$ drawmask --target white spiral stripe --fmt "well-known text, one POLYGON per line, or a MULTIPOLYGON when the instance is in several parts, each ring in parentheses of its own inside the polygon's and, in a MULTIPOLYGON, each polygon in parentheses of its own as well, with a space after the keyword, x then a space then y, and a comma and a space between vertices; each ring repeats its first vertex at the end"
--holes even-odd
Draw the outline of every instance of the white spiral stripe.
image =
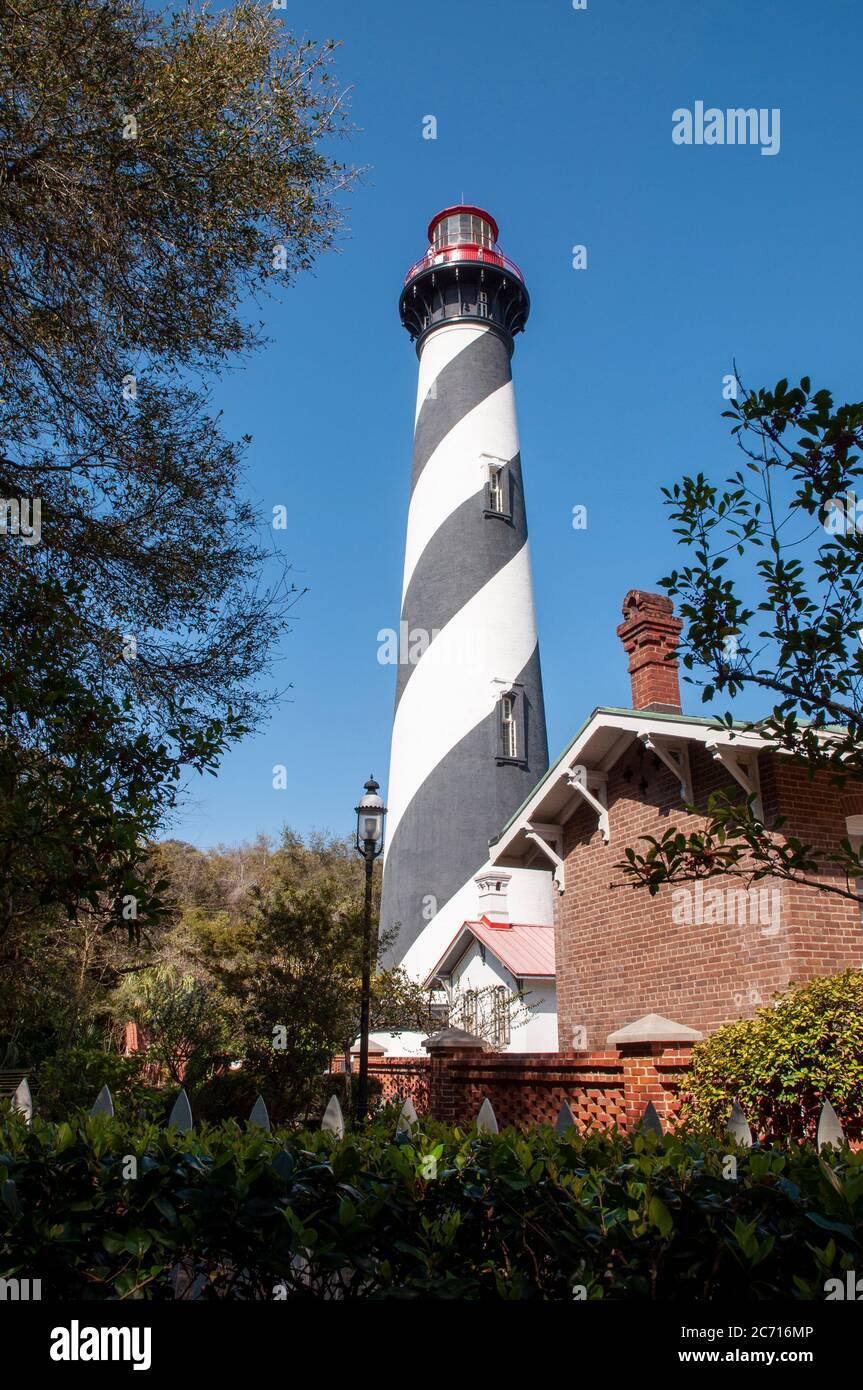
POLYGON ((455 424, 431 455, 414 487, 408 514, 402 601, 406 593, 415 568, 429 542, 449 516, 471 497, 481 494, 486 478, 482 461, 483 454, 509 460, 519 452, 514 386, 508 381, 472 409, 455 424))
POLYGON ((500 570, 451 619, 418 662, 407 683, 397 709, 393 724, 387 845, 392 845, 402 815, 421 786, 454 746, 494 710, 504 682, 515 680, 534 652, 537 643, 529 547, 527 541, 511 561, 500 570))

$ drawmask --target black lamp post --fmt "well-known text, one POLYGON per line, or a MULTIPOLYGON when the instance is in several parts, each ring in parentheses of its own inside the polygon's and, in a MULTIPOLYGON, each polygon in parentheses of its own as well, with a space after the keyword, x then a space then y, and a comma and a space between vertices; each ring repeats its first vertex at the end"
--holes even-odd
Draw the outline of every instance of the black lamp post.
POLYGON ((364 1121, 368 1106, 368 1062, 370 1002, 371 952, 372 880, 374 860, 382 854, 384 839, 384 820, 387 808, 378 793, 379 785, 371 776, 364 786, 365 793, 356 809, 357 819, 356 848, 365 861, 365 906, 364 910, 360 1042, 360 1064, 356 1114, 357 1122, 364 1121))

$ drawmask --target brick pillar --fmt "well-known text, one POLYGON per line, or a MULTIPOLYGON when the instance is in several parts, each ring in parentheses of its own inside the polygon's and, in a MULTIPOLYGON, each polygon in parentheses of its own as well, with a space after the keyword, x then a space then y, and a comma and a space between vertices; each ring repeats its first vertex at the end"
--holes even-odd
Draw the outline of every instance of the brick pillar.
POLYGON ((426 1040, 423 1045, 429 1055, 429 1109, 433 1117, 440 1122, 450 1125, 459 1124, 463 1107, 458 1084, 459 1072, 455 1064, 461 1062, 470 1063, 478 1051, 488 1051, 488 1045, 484 1040, 462 1029, 451 1028, 443 1030, 426 1040))
POLYGON ((662 1043, 646 1043, 621 1047, 619 1051, 624 1075, 624 1091, 626 1111, 626 1127, 629 1132, 637 1129, 648 1103, 652 1102, 666 1128, 668 1118, 667 1095, 656 1067, 656 1061, 666 1049, 662 1043))
POLYGON ((607 1043, 617 1048, 623 1070, 624 1099, 627 1131, 638 1129, 648 1103, 652 1102, 665 1128, 673 1126, 677 1108, 677 1093, 682 1079, 689 1067, 693 1044, 701 1040, 703 1035, 692 1028, 652 1013, 609 1035, 607 1043))
POLYGON ((442 1048, 429 1051, 430 1066, 429 1075, 429 1110, 433 1117, 441 1123, 454 1124, 454 1093, 450 1081, 449 1067, 453 1057, 459 1055, 457 1049, 442 1048))

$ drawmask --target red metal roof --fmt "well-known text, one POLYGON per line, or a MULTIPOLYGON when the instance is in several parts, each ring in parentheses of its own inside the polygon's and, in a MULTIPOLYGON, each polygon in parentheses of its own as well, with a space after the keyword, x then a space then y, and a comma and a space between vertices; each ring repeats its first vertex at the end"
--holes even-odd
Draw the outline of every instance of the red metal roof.
POLYGON ((555 978, 555 957, 554 930, 552 926, 520 923, 495 923, 486 918, 465 921, 428 978, 438 974, 451 956, 459 940, 469 933, 495 955, 500 962, 516 977, 538 977, 555 978))

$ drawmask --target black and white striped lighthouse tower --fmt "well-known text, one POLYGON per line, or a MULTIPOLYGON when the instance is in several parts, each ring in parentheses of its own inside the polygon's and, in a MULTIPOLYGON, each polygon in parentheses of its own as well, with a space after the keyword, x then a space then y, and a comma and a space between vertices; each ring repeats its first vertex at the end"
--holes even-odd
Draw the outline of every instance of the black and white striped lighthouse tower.
POLYGON ((461 205, 441 211, 428 226, 429 250, 407 274, 400 300, 401 321, 418 347, 419 377, 400 628, 401 635, 388 793, 389 822, 381 914, 382 932, 397 924, 398 936, 384 958, 425 969, 420 942, 434 923, 453 916, 453 931, 476 912, 473 879, 488 859, 488 845, 548 768, 547 741, 511 360, 514 336, 525 328, 530 301, 521 271, 498 249, 496 220, 479 208, 461 205))

